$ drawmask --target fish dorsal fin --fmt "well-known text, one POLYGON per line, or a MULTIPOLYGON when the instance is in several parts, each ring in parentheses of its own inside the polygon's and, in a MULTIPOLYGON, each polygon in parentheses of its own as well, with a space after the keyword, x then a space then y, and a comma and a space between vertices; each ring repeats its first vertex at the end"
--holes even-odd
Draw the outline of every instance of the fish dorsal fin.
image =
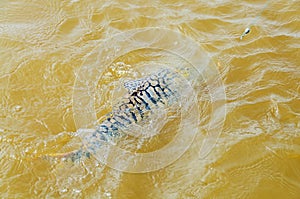
POLYGON ((131 80, 124 82, 124 86, 128 91, 130 93, 134 92, 134 91, 138 90, 139 87, 145 82, 145 78, 141 78, 143 79, 131 80))

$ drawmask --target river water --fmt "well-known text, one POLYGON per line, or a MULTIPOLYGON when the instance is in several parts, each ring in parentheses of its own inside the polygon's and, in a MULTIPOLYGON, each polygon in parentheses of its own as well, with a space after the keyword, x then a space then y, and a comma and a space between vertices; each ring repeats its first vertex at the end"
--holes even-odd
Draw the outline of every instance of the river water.
MULTIPOLYGON (((295 199, 300 197, 300 23, 299 15, 300 2, 296 0, 256 1, 199 0, 179 1, 164 0, 158 1, 98 1, 94 0, 46 1, 35 1, 31 0, 9 1, 0 1, 0 90, 1 94, 0 129, 0 198, 199 198, 284 198, 295 199), (139 150, 144 153, 161 149, 168 143, 174 143, 170 150, 142 163, 126 164, 126 158, 117 156, 109 163, 103 163, 93 156, 73 162, 53 157, 58 153, 68 152, 79 147, 81 143, 79 128, 90 129, 102 120, 104 115, 111 111, 118 98, 127 92, 123 87, 124 81, 137 79, 148 75, 152 70, 166 67, 172 69, 180 66, 180 72, 187 79, 187 86, 194 92, 185 95, 185 101, 181 103, 181 117, 164 123, 159 118, 148 121, 155 127, 168 129, 165 134, 157 135, 139 150), (175 142, 173 133, 178 135, 181 141, 175 142), (251 31, 241 37, 247 27, 251 31), (183 68, 188 69, 188 75, 184 75, 183 68)), ((140 130, 144 133, 150 132, 152 127, 149 123, 147 128, 140 130)), ((138 154, 135 150, 130 157, 135 159, 138 154)))

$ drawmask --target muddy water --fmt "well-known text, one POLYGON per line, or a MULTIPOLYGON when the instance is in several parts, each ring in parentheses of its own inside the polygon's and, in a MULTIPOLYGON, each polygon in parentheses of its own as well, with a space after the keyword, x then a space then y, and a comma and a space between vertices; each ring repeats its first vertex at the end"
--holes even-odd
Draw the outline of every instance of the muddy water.
MULTIPOLYGON (((106 2, 96 1, 1 1, 0 6, 0 80, 1 98, 0 141, 0 194, 2 198, 99 198, 296 198, 300 196, 300 66, 300 40, 299 1, 141 1, 137 2, 115 1, 106 2), (182 55, 186 38, 201 49, 200 63, 197 69, 215 68, 218 72, 205 75, 205 84, 200 83, 193 88, 199 100, 191 102, 202 110, 199 118, 196 136, 183 155, 174 162, 157 170, 144 173, 130 173, 110 168, 93 157, 76 162, 64 161, 58 158, 45 159, 40 157, 79 148, 81 140, 74 133, 81 127, 90 128, 111 110, 116 98, 127 92, 122 87, 122 80, 139 78, 150 73, 149 65, 174 67, 165 63, 179 63, 182 55), (183 37, 176 37, 171 34, 160 41, 159 45, 167 44, 173 39, 178 46, 173 48, 177 53, 176 57, 162 51, 149 52, 138 49, 148 45, 152 39, 164 38, 161 30, 169 30, 183 37), (132 36, 127 32, 154 26, 159 33, 140 34, 138 46, 126 40, 132 36), (221 127, 208 132, 207 122, 221 115, 225 117, 221 127), (200 156, 201 144, 205 138, 214 138, 210 153, 200 156), (223 89, 226 96, 225 102, 218 106, 218 92, 223 89), (96 87, 80 97, 75 90, 84 91, 96 87), (89 108, 89 99, 93 99, 93 115, 89 108), (240 39, 241 34, 250 26, 250 32, 240 39), (126 63, 115 71, 116 63, 126 63), (215 85, 212 80, 219 80, 223 83, 215 85), (205 88, 211 85, 210 96, 205 88), (78 81, 82 87, 78 88, 78 81)), ((172 133, 168 133, 170 139, 159 135, 149 143, 151 150, 156 150, 172 140, 172 133)), ((175 120, 168 125, 174 126, 179 122, 175 120)))

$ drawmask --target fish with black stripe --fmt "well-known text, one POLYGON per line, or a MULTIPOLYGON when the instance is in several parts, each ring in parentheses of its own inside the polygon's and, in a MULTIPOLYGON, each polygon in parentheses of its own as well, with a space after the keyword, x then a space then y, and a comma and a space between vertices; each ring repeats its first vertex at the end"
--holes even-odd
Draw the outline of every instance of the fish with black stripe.
POLYGON ((143 121, 147 120, 152 113, 153 110, 158 109, 173 103, 178 99, 178 92, 176 88, 175 80, 180 78, 179 74, 168 69, 165 69, 141 79, 125 82, 124 85, 128 92, 117 105, 115 105, 111 113, 109 113, 104 121, 96 127, 96 130, 89 133, 84 138, 86 141, 87 145, 81 147, 81 149, 71 152, 58 155, 55 156, 74 161, 84 156, 89 157, 94 153, 96 153, 96 149, 100 147, 103 141, 114 143, 123 136, 122 133, 124 129, 128 128, 132 124, 142 124, 143 121))

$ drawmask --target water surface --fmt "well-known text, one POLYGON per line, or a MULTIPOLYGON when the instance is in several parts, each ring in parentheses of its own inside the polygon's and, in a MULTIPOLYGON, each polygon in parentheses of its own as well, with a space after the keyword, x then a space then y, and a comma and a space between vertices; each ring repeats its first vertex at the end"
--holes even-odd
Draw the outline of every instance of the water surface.
MULTIPOLYGON (((0 6, 0 86, 1 90, 0 149, 0 198, 42 198, 46 197, 81 198, 244 198, 299 198, 300 192, 300 82, 300 40, 299 1, 172 1, 168 0, 127 2, 122 0, 105 2, 92 0, 86 1, 38 1, 23 1, 1 1, 0 6), (162 64, 177 60, 168 53, 156 54, 141 50, 131 52, 118 58, 115 62, 123 62, 131 66, 116 70, 102 63, 121 50, 130 48, 129 44, 117 40, 116 36, 145 26, 171 30, 191 39, 206 52, 207 58, 219 72, 218 79, 223 81, 226 97, 226 107, 225 122, 217 141, 211 152, 203 158, 199 158, 199 145, 207 135, 207 120, 213 116, 214 97, 209 96, 205 90, 206 85, 199 84, 195 93, 203 99, 197 103, 202 108, 198 135, 186 153, 169 166, 153 172, 136 174, 122 172, 105 166, 93 158, 74 163, 57 160, 46 160, 35 157, 76 149, 80 144, 80 140, 72 134, 82 125, 92 121, 74 110, 74 89, 84 66, 93 64, 102 76, 97 79, 95 93, 91 93, 95 102, 96 120, 100 121, 102 116, 111 110, 115 98, 124 94, 121 80, 137 78, 148 71, 142 67, 148 64, 162 64), (248 26, 252 29, 241 41, 240 36, 248 26), (99 55, 94 49, 103 50, 110 49, 110 53, 99 55)), ((167 138, 161 137, 160 142, 154 141, 154 149, 168 142, 167 138)), ((88 79, 82 83, 89 86, 88 79)), ((89 99, 88 94, 81 99, 89 99)))

